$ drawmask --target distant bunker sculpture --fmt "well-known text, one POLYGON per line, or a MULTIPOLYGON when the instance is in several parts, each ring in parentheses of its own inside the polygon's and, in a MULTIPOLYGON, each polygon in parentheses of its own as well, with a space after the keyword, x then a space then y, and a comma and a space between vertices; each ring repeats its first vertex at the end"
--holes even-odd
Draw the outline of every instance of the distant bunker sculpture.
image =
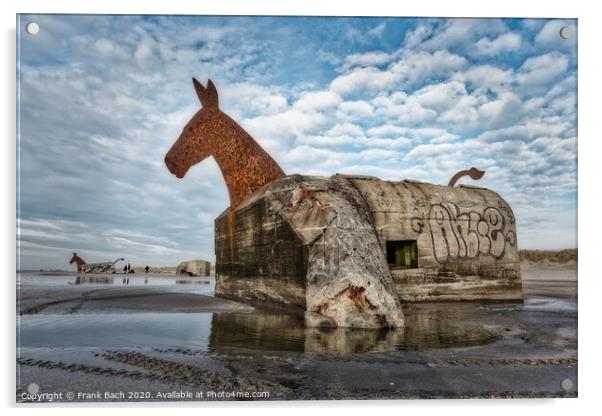
POLYGON ((184 276, 197 277, 210 276, 210 262, 202 260, 191 260, 182 262, 177 266, 176 271, 176 276, 184 276))
POLYGON ((464 175, 478 180, 485 173, 474 168, 456 173, 448 186, 412 181, 384 181, 373 177, 341 175, 326 177, 294 175, 287 176, 272 158, 237 124, 219 109, 217 89, 210 80, 206 88, 193 78, 194 86, 202 105, 165 157, 167 168, 180 179, 189 168, 212 155, 222 171, 230 196, 230 207, 215 220, 216 295, 262 306, 272 305, 304 313, 306 325, 367 328, 400 327, 405 325, 400 301, 523 300, 515 217, 508 203, 493 191, 475 186, 452 186, 464 175))

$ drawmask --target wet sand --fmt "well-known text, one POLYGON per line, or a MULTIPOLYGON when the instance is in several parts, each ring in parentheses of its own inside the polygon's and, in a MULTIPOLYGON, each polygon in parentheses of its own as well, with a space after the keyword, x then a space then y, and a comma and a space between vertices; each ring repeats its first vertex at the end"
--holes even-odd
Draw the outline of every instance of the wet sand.
POLYGON ((21 346, 18 351, 17 401, 28 402, 32 398, 23 395, 30 383, 38 383, 41 392, 62 393, 55 401, 254 400, 259 392, 266 392, 262 400, 329 399, 462 398, 475 397, 577 397, 577 332, 576 265, 526 264, 522 268, 526 301, 524 305, 468 302, 437 304, 408 304, 404 308, 408 325, 405 331, 356 331, 305 329, 297 325, 294 317, 264 315, 249 306, 213 297, 210 288, 203 284, 161 286, 152 284, 151 277, 147 286, 21 286, 17 312, 24 323, 38 315, 42 326, 52 325, 53 319, 68 315, 78 319, 115 316, 115 325, 125 325, 117 317, 141 317, 141 313, 161 313, 182 319, 182 312, 210 317, 206 346, 178 345, 175 339, 124 346, 77 346, 46 344, 44 340, 21 346), (67 392, 74 392, 74 399, 67 398, 67 392))
POLYGON ((523 290, 526 295, 531 296, 548 296, 564 298, 577 298, 577 262, 561 263, 540 263, 522 262, 521 269, 523 280, 523 290))
POLYGON ((61 291, 45 290, 33 291, 19 301, 18 313, 24 315, 42 313, 68 314, 77 313, 109 313, 143 311, 174 312, 252 312, 254 308, 245 304, 202 294, 178 292, 158 287, 120 287, 118 288, 103 288, 90 290, 86 287, 79 290, 61 291))

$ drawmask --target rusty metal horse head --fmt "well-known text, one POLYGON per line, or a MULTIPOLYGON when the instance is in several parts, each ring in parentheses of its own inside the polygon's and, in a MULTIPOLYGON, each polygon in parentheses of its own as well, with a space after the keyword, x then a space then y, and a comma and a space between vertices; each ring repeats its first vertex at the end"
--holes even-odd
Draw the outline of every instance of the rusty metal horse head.
POLYGON ((182 178, 192 166, 211 156, 215 159, 221 170, 229 192, 231 209, 235 207, 254 191, 260 187, 284 176, 284 172, 262 147, 241 127, 233 120, 219 109, 218 91, 210 79, 205 87, 193 77, 193 84, 202 107, 185 126, 182 132, 165 157, 165 163, 169 170, 178 178, 182 178))

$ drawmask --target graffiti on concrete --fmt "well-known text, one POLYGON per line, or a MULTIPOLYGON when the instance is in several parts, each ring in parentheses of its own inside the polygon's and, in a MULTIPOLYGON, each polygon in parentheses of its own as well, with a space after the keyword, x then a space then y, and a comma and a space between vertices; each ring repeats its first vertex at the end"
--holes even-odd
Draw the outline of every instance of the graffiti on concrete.
MULTIPOLYGON (((497 259, 503 258, 508 245, 514 247, 516 243, 516 233, 506 225, 506 217, 502 211, 508 212, 492 206, 486 208, 481 212, 473 210, 464 210, 457 204, 450 202, 443 202, 429 206, 427 217, 416 217, 412 219, 412 228, 419 233, 425 233, 430 236, 434 257, 440 264, 450 259, 472 259, 480 255, 490 255, 497 259)), ((510 217, 513 223, 514 217, 510 217)))
POLYGON ((498 200, 497 204, 497 208, 507 216, 510 224, 515 224, 515 218, 513 213, 509 206, 504 203, 500 200, 498 200))

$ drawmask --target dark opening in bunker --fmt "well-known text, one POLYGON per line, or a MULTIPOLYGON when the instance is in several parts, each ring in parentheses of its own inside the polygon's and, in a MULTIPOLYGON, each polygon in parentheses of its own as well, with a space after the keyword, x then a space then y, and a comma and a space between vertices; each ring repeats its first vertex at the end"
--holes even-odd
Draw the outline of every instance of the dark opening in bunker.
POLYGON ((405 268, 418 268, 417 245, 417 240, 404 240, 402 241, 387 241, 386 243, 387 261, 390 267, 405 268))

